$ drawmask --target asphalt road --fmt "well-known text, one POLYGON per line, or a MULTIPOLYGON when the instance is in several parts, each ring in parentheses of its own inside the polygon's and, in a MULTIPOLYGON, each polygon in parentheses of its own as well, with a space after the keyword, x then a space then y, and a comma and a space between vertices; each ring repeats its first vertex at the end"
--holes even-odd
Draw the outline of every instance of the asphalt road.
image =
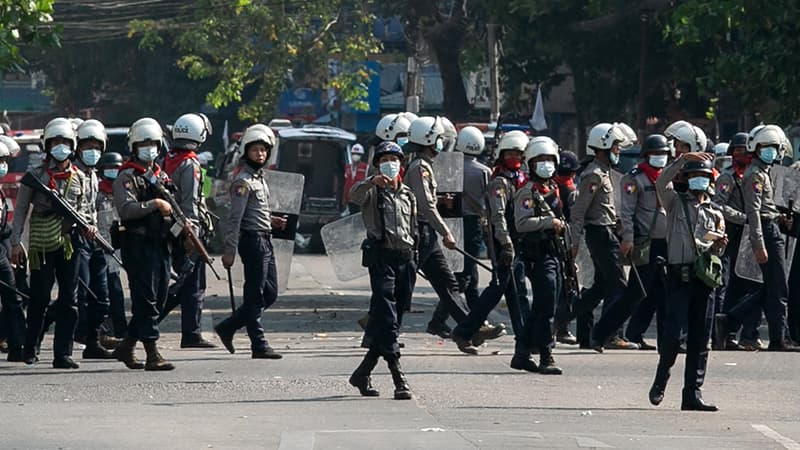
MULTIPOLYGON (((412 401, 393 401, 391 380, 383 362, 373 376, 380 398, 361 398, 346 380, 363 355, 356 322, 368 305, 367 279, 338 283, 325 256, 299 256, 294 258, 290 288, 263 317, 271 344, 285 355, 280 361, 250 359, 248 338, 240 333, 235 340, 237 351, 233 356, 222 350, 179 350, 179 313, 173 313, 162 326, 164 355, 178 367, 170 373, 129 372, 121 363, 84 361, 77 371, 50 369, 52 339, 46 338, 41 363, 30 367, 0 361, 0 427, 0 448, 188 448, 356 449, 417 448, 453 449, 558 448, 706 448, 800 449, 800 354, 711 352, 705 398, 721 407, 720 413, 686 413, 679 411, 683 364, 680 357, 662 406, 651 407, 646 397, 657 360, 656 352, 608 351, 604 355, 559 345, 554 354, 565 375, 548 377, 514 371, 508 367, 514 339, 507 335, 482 347, 480 356, 461 355, 452 342, 444 342, 423 332, 435 304, 431 288, 422 279, 401 340, 406 344, 402 361, 415 397, 412 401)), ((203 328, 212 340, 211 326, 229 313, 226 282, 211 279, 203 328)), ((509 322, 501 307, 493 319, 509 322)))

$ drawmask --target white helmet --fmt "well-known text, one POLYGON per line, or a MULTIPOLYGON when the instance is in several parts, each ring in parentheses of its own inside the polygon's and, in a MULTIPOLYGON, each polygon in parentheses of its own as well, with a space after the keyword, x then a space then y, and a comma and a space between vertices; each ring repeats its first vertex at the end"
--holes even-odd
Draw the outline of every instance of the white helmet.
POLYGON ((678 129, 688 126, 692 126, 692 124, 686 121, 678 120, 669 125, 664 131, 664 135, 669 139, 673 139, 675 137, 674 134, 678 129))
POLYGON ((361 144, 355 143, 351 148, 350 153, 353 154, 358 154, 363 155, 365 152, 363 147, 361 144))
POLYGON ((718 157, 727 156, 728 146, 729 148, 729 143, 717 143, 713 148, 714 154, 718 157))
POLYGON ((268 126, 261 124, 256 124, 247 128, 242 135, 241 142, 242 155, 246 155, 246 149, 249 144, 257 142, 261 142, 265 144, 270 151, 274 148, 275 140, 275 136, 272 130, 268 126))
POLYGON ((414 113, 410 112, 401 112, 397 115, 405 117, 409 122, 413 122, 415 120, 419 118, 419 116, 414 113))
POLYGON ((107 139, 107 134, 104 126, 99 120, 91 119, 80 124, 77 130, 77 141, 80 142, 84 140, 93 139, 99 141, 101 144, 100 152, 105 151, 107 139))
POLYGON ((134 144, 146 141, 154 141, 161 142, 163 137, 163 131, 160 124, 154 119, 146 117, 138 120, 131 125, 128 132, 128 146, 132 152, 134 149, 134 144))
POLYGON ((419 118, 411 123, 409 129, 409 142, 420 145, 424 147, 432 146, 436 145, 437 140, 444 139, 445 128, 440 117, 423 116, 419 118))
POLYGON ((468 155, 472 155, 476 156, 481 154, 485 145, 485 139, 483 133, 477 128, 473 126, 468 126, 461 129, 461 130, 458 134, 455 145, 455 150, 468 155))
POLYGON ((635 145, 638 141, 638 137, 635 131, 626 123, 619 122, 613 124, 621 129, 626 138, 624 142, 620 143, 620 148, 626 149, 631 147, 635 145))
POLYGON ((527 145, 524 152, 524 159, 526 163, 533 158, 543 155, 550 155, 555 157, 556 166, 560 163, 559 148, 556 142, 551 138, 544 136, 538 136, 531 139, 527 145))
POLYGON ((457 137, 457 132, 455 127, 451 121, 447 118, 443 116, 440 117, 445 131, 443 136, 444 140, 444 147, 443 151, 448 152, 453 151, 457 137))
POLYGON ((76 147, 76 139, 75 130, 71 121, 62 117, 51 120, 45 127, 42 138, 45 149, 47 148, 47 142, 51 139, 58 137, 64 138, 70 140, 72 150, 74 151, 76 147))
POLYGON ((396 140, 398 134, 408 133, 412 121, 403 113, 398 114, 389 114, 380 119, 376 127, 375 133, 382 141, 392 141, 396 140))
POLYGON ((680 126, 670 130, 671 135, 667 137, 688 144, 691 152, 704 152, 706 149, 708 140, 703 130, 696 126, 690 124, 686 125, 680 126))
POLYGON ((4 144, 8 149, 12 157, 16 157, 19 153, 21 149, 19 144, 14 139, 9 136, 5 135, 0 135, 0 143, 4 144))
POLYGON ((174 147, 192 150, 196 149, 201 144, 205 142, 207 138, 212 132, 211 124, 205 115, 192 113, 188 113, 181 116, 175 120, 172 129, 172 134, 174 147))
POLYGON ((6 146, 4 142, 0 141, 0 158, 7 158, 11 156, 11 152, 9 148, 6 146))
POLYGON ((506 150, 515 150, 520 152, 524 152, 528 144, 529 140, 528 136, 523 132, 519 130, 514 130, 504 133, 495 148, 495 151, 493 156, 495 160, 499 160, 502 152, 506 150))
POLYGON ((595 150, 607 150, 612 148, 615 143, 622 145, 628 143, 630 139, 626 135, 622 127, 616 124, 606 123, 601 123, 594 126, 590 131, 587 140, 587 154, 593 155, 595 150))
POLYGON ((788 140, 783 130, 778 125, 762 125, 752 129, 748 141, 748 152, 754 153, 758 145, 775 144, 778 148, 778 152, 781 158, 783 154, 787 151, 787 146, 788 140))

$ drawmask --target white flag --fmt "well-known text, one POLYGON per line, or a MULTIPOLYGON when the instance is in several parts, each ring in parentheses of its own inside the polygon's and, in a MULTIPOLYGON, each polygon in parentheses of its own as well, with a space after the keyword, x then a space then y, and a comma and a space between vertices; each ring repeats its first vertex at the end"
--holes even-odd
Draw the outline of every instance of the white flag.
POLYGON ((226 120, 224 124, 223 132, 222 135, 222 139, 224 147, 224 151, 227 151, 229 145, 228 126, 228 121, 226 120))
POLYGON ((541 91, 541 86, 538 87, 536 101, 533 113, 531 118, 529 122, 533 129, 537 131, 541 131, 548 128, 543 107, 543 103, 541 91))

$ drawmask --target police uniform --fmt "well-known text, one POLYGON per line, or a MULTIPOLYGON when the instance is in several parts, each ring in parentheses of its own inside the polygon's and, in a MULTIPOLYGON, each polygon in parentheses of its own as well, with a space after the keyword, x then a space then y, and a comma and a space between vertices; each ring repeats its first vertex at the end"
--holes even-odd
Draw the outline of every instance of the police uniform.
MULTIPOLYGON (((166 156, 165 165, 165 170, 172 181, 176 189, 175 197, 183 213, 192 224, 195 231, 201 239, 203 238, 200 226, 200 213, 202 194, 202 175, 200 163, 193 151, 174 150, 166 156)), ((177 292, 177 300, 181 307, 181 347, 193 346, 214 347, 211 343, 204 340, 201 333, 201 320, 206 284, 206 265, 198 258, 194 263, 177 292)), ((184 248, 182 243, 173 245, 172 266, 176 273, 181 274, 186 270, 187 259, 191 257, 184 248)))
MULTIPOLYGON (((620 263, 619 241, 614 232, 617 220, 614 202, 614 188, 610 174, 611 167, 595 158, 581 174, 577 199, 571 209, 571 228, 573 245, 577 245, 584 236, 594 266, 595 274, 594 284, 590 288, 583 291, 575 312, 578 316, 578 340, 585 347, 593 325, 593 309, 604 299, 604 310, 623 296, 626 285, 626 279, 620 263)), ((600 346, 604 343, 593 343, 600 346)))
POLYGON ((14 290, 15 284, 14 271, 9 260, 10 252, 11 225, 7 222, 8 212, 8 205, 4 192, 0 188, 0 201, 2 205, 0 209, 0 249, 0 280, 7 285, 0 287, 0 303, 2 303, 2 326, 8 345, 8 353, 7 360, 11 362, 23 362, 23 346, 25 338, 25 319, 21 299, 14 290))
MULTIPOLYGON (((64 219, 46 195, 35 191, 25 185, 21 185, 18 192, 15 215, 13 221, 11 239, 11 245, 21 244, 22 234, 29 208, 33 207, 30 222, 30 243, 28 253, 30 268, 30 300, 27 311, 27 327, 24 352, 24 361, 31 363, 36 362, 40 335, 43 331, 46 311, 49 304, 56 322, 53 348, 55 365, 66 362, 71 368, 78 367, 71 359, 74 335, 78 317, 76 290, 78 271, 78 257, 76 252, 82 240, 73 223, 64 219), (57 281, 59 287, 57 301, 50 306, 50 295, 53 284, 57 281)), ((56 164, 50 161, 47 166, 29 170, 46 185, 58 191, 79 214, 87 212, 86 175, 74 165, 70 164, 64 172, 56 172, 56 164)))
POLYGON ((418 153, 410 164, 403 181, 414 191, 418 207, 419 245, 419 258, 418 265, 436 292, 440 300, 428 326, 429 330, 435 332, 447 328, 445 323, 449 314, 458 324, 466 317, 465 311, 459 306, 457 298, 458 285, 454 275, 447 263, 437 237, 437 233, 442 236, 446 236, 450 232, 446 224, 437 210, 436 182, 432 165, 432 159, 428 156, 418 153))
MULTIPOLYGON (((621 181, 622 196, 621 203, 622 241, 643 245, 649 239, 649 258, 645 261, 634 261, 645 292, 642 292, 638 280, 631 279, 621 299, 605 309, 593 330, 593 341, 604 342, 630 317, 626 332, 626 339, 631 342, 642 344, 644 335, 650 324, 654 313, 658 310, 657 321, 662 319, 666 291, 662 271, 666 263, 667 255, 666 226, 666 212, 658 200, 654 179, 660 171, 653 172, 649 177, 644 168, 639 167, 624 176, 621 181)), ((664 327, 659 322, 658 331, 664 327)), ((636 276, 631 272, 630 277, 636 276)))
POLYGON ((788 288, 785 267, 785 244, 778 225, 780 214, 773 199, 773 189, 769 173, 769 166, 756 157, 745 173, 743 183, 745 213, 750 227, 750 242, 754 250, 766 250, 769 260, 764 264, 760 264, 764 282, 761 289, 762 300, 769 330, 769 349, 780 349, 786 345, 786 327, 788 288))
POLYGON ((244 272, 243 302, 231 316, 218 324, 214 329, 231 352, 228 344, 237 330, 245 326, 251 342, 252 358, 281 358, 268 344, 261 322, 262 311, 273 305, 277 298, 278 289, 276 265, 271 237, 271 211, 268 203, 270 194, 264 169, 256 169, 243 159, 236 171, 230 188, 231 208, 225 226, 224 255, 235 255, 238 249, 244 272))
MULTIPOLYGON (((127 324, 125 312, 124 295, 120 274, 121 268, 119 264, 111 255, 105 254, 106 264, 106 277, 108 290, 109 314, 114 337, 123 338, 127 333, 127 324)), ((114 206, 113 195, 113 180, 100 180, 96 204, 98 232, 108 242, 112 242, 110 231, 115 222, 119 223, 120 219, 114 206)))
POLYGON ((686 325, 686 360, 684 378, 682 409, 696 409, 703 404, 700 390, 705 380, 709 351, 708 344, 711 336, 713 313, 713 290, 695 276, 693 268, 699 252, 711 252, 721 255, 724 249, 715 247, 704 238, 709 231, 724 235, 724 219, 721 211, 707 196, 700 204, 694 194, 675 192, 671 182, 688 161, 680 158, 664 169, 656 183, 658 197, 667 214, 666 234, 668 239, 667 258, 668 266, 667 295, 658 348, 659 360, 655 378, 650 397, 654 404, 660 403, 657 394, 662 398, 670 373, 679 352, 682 328, 686 325))
MULTIPOLYGON (((483 233, 481 227, 481 218, 486 214, 485 197, 488 181, 491 175, 491 171, 488 167, 481 163, 473 156, 464 155, 464 191, 463 195, 464 251, 474 257, 478 258, 483 241, 483 233)), ((478 268, 476 262, 470 258, 464 258, 463 271, 455 274, 459 284, 460 290, 464 293, 469 309, 473 308, 479 296, 478 287, 479 281, 478 268)))
POLYGON ((538 347, 540 355, 539 372, 560 374, 561 370, 554 366, 551 350, 554 343, 551 322, 562 289, 563 275, 556 239, 561 239, 555 234, 554 223, 556 219, 564 221, 563 210, 558 188, 554 181, 534 178, 515 194, 514 209, 517 230, 520 234, 521 244, 521 257, 525 264, 525 272, 534 287, 533 292, 532 308, 524 324, 523 339, 527 341, 528 348, 538 347))

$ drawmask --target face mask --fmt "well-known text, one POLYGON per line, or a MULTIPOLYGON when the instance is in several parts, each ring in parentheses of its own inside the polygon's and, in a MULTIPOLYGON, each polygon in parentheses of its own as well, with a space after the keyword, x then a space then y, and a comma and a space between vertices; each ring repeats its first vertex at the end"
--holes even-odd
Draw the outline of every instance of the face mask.
POLYGON ((98 149, 89 149, 87 150, 83 150, 81 154, 81 159, 86 165, 90 167, 94 167, 100 159, 101 153, 98 149))
POLYGON ((402 147, 409 142, 409 138, 407 137, 398 137, 397 140, 397 144, 401 146, 402 147))
POLYGON ((146 162, 150 162, 154 161, 157 157, 159 152, 157 146, 150 146, 146 147, 142 147, 138 148, 137 152, 137 156, 141 161, 146 162))
POLYGON ((619 161, 619 157, 616 153, 612 152, 609 152, 609 159, 610 165, 615 166, 617 165, 619 161))
POLYGON ((50 154, 56 161, 61 162, 65 161, 71 154, 72 152, 69 146, 65 144, 58 144, 51 148, 50 154))
POLYGON ((761 147, 759 157, 764 164, 772 164, 777 158, 777 149, 774 147, 761 147))
POLYGON ((733 159, 733 164, 741 168, 746 167, 751 163, 752 159, 752 155, 748 154, 746 155, 734 156, 733 159))
POLYGON ((108 179, 112 179, 112 180, 117 178, 119 170, 117 169, 104 169, 103 172, 103 176, 108 179))
POLYGON ((555 163, 551 161, 538 161, 535 166, 535 172, 538 177, 545 179, 551 178, 555 171, 555 163))
POLYGON ((2 163, 0 163, 0 178, 5 176, 8 172, 8 164, 4 162, 2 163))
POLYGON ((381 174, 390 178, 393 179, 399 174, 400 170, 400 161, 387 161, 379 164, 379 169, 381 174))
POLYGON ((662 168, 666 166, 668 159, 668 155, 653 155, 649 157, 649 165, 655 168, 662 168))
POLYGON ((355 163, 360 161, 361 159, 361 155, 359 154, 352 154, 351 157, 352 162, 354 162, 355 163))
POLYGON ((437 139, 436 143, 435 144, 435 149, 436 153, 440 153, 444 148, 444 143, 442 139, 437 139))
POLYGON ((688 180, 688 184, 689 190, 694 191, 706 191, 708 188, 710 183, 710 179, 706 177, 693 177, 688 180))

